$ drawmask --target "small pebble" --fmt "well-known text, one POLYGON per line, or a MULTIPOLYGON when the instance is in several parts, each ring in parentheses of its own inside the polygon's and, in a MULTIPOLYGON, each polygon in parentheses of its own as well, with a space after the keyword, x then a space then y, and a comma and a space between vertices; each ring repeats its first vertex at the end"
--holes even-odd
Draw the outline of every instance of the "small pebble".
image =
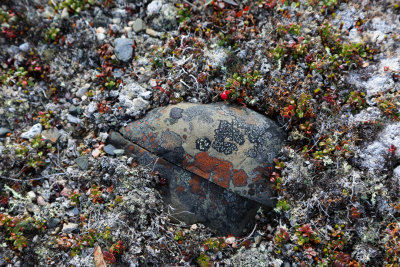
POLYGON ((116 156, 121 156, 125 153, 124 149, 116 149, 115 148, 114 153, 116 156))
POLYGON ((67 120, 72 123, 77 124, 81 122, 81 121, 80 119, 69 114, 67 117, 67 120))
POLYGON ((35 136, 41 133, 42 131, 42 125, 39 123, 32 126, 31 129, 26 132, 22 133, 20 137, 26 139, 31 139, 35 136))
POLYGON ((41 206, 43 206, 47 204, 47 203, 43 198, 42 196, 38 196, 37 199, 37 204, 41 206))
POLYGON ((104 150, 107 154, 111 155, 115 155, 114 150, 116 149, 113 145, 109 144, 110 145, 106 145, 104 148, 104 150))
POLYGON ((12 132, 7 128, 3 127, 0 127, 0 138, 3 137, 5 137, 7 134, 8 133, 12 132))

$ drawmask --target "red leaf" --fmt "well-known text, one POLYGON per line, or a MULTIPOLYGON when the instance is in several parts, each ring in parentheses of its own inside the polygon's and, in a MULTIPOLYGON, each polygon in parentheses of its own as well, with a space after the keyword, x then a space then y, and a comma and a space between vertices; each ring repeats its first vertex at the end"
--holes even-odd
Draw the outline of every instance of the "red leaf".
POLYGON ((236 13, 236 16, 239 18, 242 16, 243 12, 244 11, 240 11, 236 13))
POLYGON ((116 259, 114 255, 111 253, 107 251, 104 251, 103 253, 103 257, 106 262, 110 264, 116 263, 116 259))

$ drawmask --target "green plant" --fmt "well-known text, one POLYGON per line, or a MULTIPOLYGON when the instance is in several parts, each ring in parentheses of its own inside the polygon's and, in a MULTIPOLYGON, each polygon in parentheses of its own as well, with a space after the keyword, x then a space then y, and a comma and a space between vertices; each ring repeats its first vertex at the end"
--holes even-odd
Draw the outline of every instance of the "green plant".
POLYGON ((81 235, 72 243, 74 243, 71 247, 71 256, 81 255, 83 249, 87 247, 94 247, 94 245, 98 242, 106 243, 110 241, 111 241, 111 235, 110 228, 108 227, 102 232, 100 232, 93 229, 90 229, 88 232, 81 235))
POLYGON ((92 198, 93 203, 103 203, 104 201, 101 196, 102 191, 103 191, 98 185, 94 184, 93 184, 91 189, 90 190, 89 198, 92 198))
POLYGON ((399 98, 398 93, 392 94, 388 93, 384 95, 379 96, 373 100, 378 104, 378 108, 387 116, 392 119, 397 121, 400 117, 399 101, 398 100, 399 98))
POLYGON ((282 211, 286 212, 286 211, 290 210, 290 206, 287 202, 287 201, 283 199, 284 200, 279 200, 276 205, 275 211, 282 211))
POLYGON ((40 230, 44 228, 44 223, 33 218, 28 216, 20 217, 22 216, 11 216, 6 213, 0 213, 0 229, 3 229, 5 234, 6 240, 13 244, 14 249, 21 251, 28 245, 28 239, 24 236, 27 234, 32 233, 36 230, 40 230))
POLYGON ((90 6, 94 5, 96 1, 94 0, 65 0, 63 1, 57 5, 55 5, 51 0, 51 2, 54 6, 55 10, 61 10, 66 7, 69 12, 77 14, 84 10, 88 9, 90 6))
POLYGON ((282 246, 282 244, 288 241, 289 241, 290 237, 289 232, 288 234, 287 229, 280 227, 279 231, 274 237, 274 243, 280 247, 282 246))
POLYGON ((228 95, 230 99, 234 100, 240 97, 245 95, 246 88, 247 89, 251 89, 254 85, 254 83, 260 79, 260 74, 256 69, 255 71, 248 73, 244 74, 234 73, 231 78, 228 78, 225 86, 227 90, 222 93, 228 95))
POLYGON ((318 236, 312 229, 310 225, 311 224, 305 224, 301 226, 296 226, 295 229, 296 229, 295 234, 297 237, 297 244, 301 246, 302 246, 309 243, 316 244, 320 243, 319 237, 318 236))
POLYGON ((202 267, 210 267, 212 265, 211 258, 205 253, 201 253, 199 257, 198 256, 196 260, 198 264, 202 267))
POLYGON ((45 38, 46 42, 50 43, 51 42, 55 41, 56 39, 59 35, 60 29, 58 28, 49 28, 45 33, 45 38))
POLYGON ((180 229, 179 231, 177 231, 174 237, 174 240, 179 242, 180 241, 184 240, 183 239, 183 233, 180 229))
POLYGON ((362 109, 367 106, 366 105, 365 94, 362 92, 356 91, 352 91, 347 97, 346 103, 347 103, 354 109, 352 110, 358 111, 362 109))
POLYGON ((50 120, 53 115, 53 111, 49 110, 48 112, 39 112, 40 122, 41 125, 46 129, 47 129, 51 128, 50 121, 50 120))
POLYGON ((105 87, 109 90, 111 90, 118 85, 118 83, 114 81, 114 80, 109 77, 106 77, 105 87))
POLYGON ((222 238, 210 238, 205 241, 204 246, 205 250, 214 250, 218 251, 224 249, 227 245, 224 241, 224 239, 222 238))
POLYGON ((281 110, 281 114, 284 118, 288 118, 288 119, 297 117, 299 119, 310 117, 314 117, 312 104, 311 102, 312 96, 308 94, 303 93, 297 98, 293 97, 286 106, 281 110))
POLYGON ((183 22, 190 19, 191 15, 191 10, 188 6, 187 4, 177 3, 177 14, 179 22, 183 22))
POLYGON ((73 191, 70 194, 69 198, 70 198, 72 204, 76 206, 79 206, 80 202, 80 198, 81 194, 79 192, 73 191))
POLYGON ((294 35, 299 35, 300 33, 301 26, 297 24, 293 23, 292 23, 285 25, 279 23, 278 22, 277 29, 278 34, 282 35, 289 34, 287 33, 294 35))

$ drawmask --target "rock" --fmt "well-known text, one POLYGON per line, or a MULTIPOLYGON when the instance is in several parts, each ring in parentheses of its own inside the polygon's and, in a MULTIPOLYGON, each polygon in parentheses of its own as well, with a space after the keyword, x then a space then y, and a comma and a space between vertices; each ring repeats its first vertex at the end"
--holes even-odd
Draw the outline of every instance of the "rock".
MULTIPOLYGON (((395 123, 387 126, 378 134, 378 138, 373 142, 361 150, 359 157, 361 162, 361 166, 367 169, 370 173, 374 173, 376 171, 382 170, 385 166, 387 162, 387 157, 389 156, 391 145, 393 145, 397 148, 400 148, 400 135, 398 134, 400 131, 400 123, 395 123)), ((397 161, 400 157, 400 153, 399 149, 393 151, 393 156, 397 161)))
POLYGON ((133 49, 132 44, 133 46, 133 41, 132 39, 122 38, 118 38, 116 39, 115 40, 115 50, 114 50, 116 57, 120 60, 124 62, 127 62, 131 60, 132 58, 133 53, 133 49))
POLYGON ((65 197, 69 197, 72 191, 70 188, 64 187, 66 188, 62 188, 64 189, 60 192, 61 195, 65 197))
POLYGON ((123 87, 119 94, 120 95, 124 95, 130 98, 131 99, 133 99, 139 96, 145 99, 149 99, 152 93, 149 91, 148 91, 139 84, 135 82, 132 82, 123 87))
POLYGON ((107 154, 111 155, 115 155, 114 150, 116 149, 113 145, 109 144, 110 145, 106 145, 104 148, 104 150, 107 154))
POLYGON ((82 108, 79 106, 75 106, 71 105, 69 108, 69 113, 72 115, 79 115, 83 113, 82 108))
POLYGON ((86 108, 86 112, 90 115, 94 114, 93 113, 97 111, 97 103, 95 102, 91 102, 86 108))
POLYGON ((139 18, 135 20, 132 26, 133 30, 137 33, 146 29, 146 26, 143 20, 139 18))
POLYGON ((89 168, 89 162, 87 157, 86 156, 83 156, 76 158, 75 161, 80 169, 83 170, 88 170, 89 168))
POLYGON ((58 129, 56 128, 51 128, 53 129, 45 130, 42 132, 42 136, 45 140, 49 140, 52 144, 56 143, 61 135, 58 129))
POLYGON ((151 35, 149 36, 155 37, 157 38, 161 36, 161 33, 149 28, 146 28, 146 34, 151 35))
POLYGON ((100 27, 96 28, 96 33, 104 33, 102 34, 106 33, 106 31, 103 27, 100 27))
POLYGON ((100 155, 101 151, 100 149, 96 148, 91 152, 93 153, 91 153, 94 158, 96 158, 100 155))
POLYGON ((27 194, 27 197, 32 201, 34 201, 36 199, 36 195, 35 192, 31 191, 30 190, 27 194))
POLYGON ((60 224, 61 220, 57 218, 51 217, 47 222, 47 227, 51 229, 55 228, 60 224))
POLYGON ((75 223, 68 223, 63 225, 62 232, 66 233, 70 233, 77 232, 78 230, 79 225, 75 223))
POLYGON ((0 138, 5 137, 7 134, 8 133, 12 132, 7 128, 3 127, 0 127, 0 138))
POLYGON ((162 5, 161 11, 159 13, 155 18, 151 20, 151 25, 155 30, 160 31, 170 31, 174 29, 178 24, 176 18, 176 9, 174 5, 169 3, 167 4, 162 5))
POLYGON ((158 13, 160 10, 162 6, 162 1, 160 0, 155 0, 151 2, 147 7, 147 15, 150 16, 151 16, 158 13))
POLYGON ((393 171, 393 176, 397 178, 400 178, 400 166, 396 167, 393 171))
POLYGON ((47 203, 42 196, 38 196, 37 199, 38 200, 36 200, 38 205, 43 206, 47 205, 47 203))
POLYGON ((61 15, 61 19, 63 20, 67 20, 69 17, 69 13, 67 8, 66 7, 62 10, 61 15))
POLYGON ((29 51, 30 47, 29 43, 26 42, 26 43, 21 44, 19 47, 20 50, 24 52, 25 52, 29 51))
POLYGON ((145 112, 149 106, 149 102, 139 97, 132 100, 128 97, 125 95, 120 95, 119 98, 118 98, 122 106, 126 108, 126 111, 127 115, 132 116, 137 116, 145 112))
POLYGON ((81 122, 82 121, 78 118, 69 114, 67 116, 67 120, 72 123, 77 124, 81 122))
POLYGON ((22 133, 20 137, 26 139, 31 139, 35 136, 41 133, 42 131, 42 126, 39 122, 38 124, 33 125, 29 131, 22 133))
POLYGON ((143 91, 139 93, 139 96, 143 98, 144 99, 149 100, 151 98, 152 92, 150 91, 143 91))
MULTIPOLYGON (((207 105, 183 103, 164 107, 150 111, 145 118, 127 125, 119 131, 133 143, 126 141, 123 147, 126 153, 138 155, 139 164, 150 165, 164 177, 169 179, 169 186, 164 195, 166 199, 177 212, 186 211, 178 218, 190 224, 202 222, 224 234, 229 233, 241 235, 246 224, 253 218, 260 205, 275 207, 274 192, 272 185, 265 177, 269 172, 268 168, 274 165, 273 160, 279 152, 283 141, 284 135, 276 124, 268 118, 248 109, 218 104, 214 105, 207 105)), ((118 141, 112 145, 122 142, 111 134, 110 139, 118 141)))
POLYGON ((85 84, 84 86, 77 91, 76 95, 77 97, 81 97, 85 95, 86 95, 87 92, 90 87, 90 84, 85 84))
POLYGON ((121 156, 125 153, 124 149, 116 149, 115 148, 114 153, 116 156, 121 156))
POLYGON ((120 24, 121 22, 121 18, 114 18, 111 20, 113 24, 120 24))
POLYGON ((102 41, 106 38, 105 34, 101 33, 96 33, 96 37, 98 41, 102 41))

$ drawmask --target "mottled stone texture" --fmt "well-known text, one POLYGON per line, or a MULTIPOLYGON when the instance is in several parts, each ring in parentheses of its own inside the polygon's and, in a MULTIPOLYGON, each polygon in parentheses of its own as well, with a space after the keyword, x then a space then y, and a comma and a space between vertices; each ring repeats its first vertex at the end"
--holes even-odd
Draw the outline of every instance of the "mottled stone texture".
POLYGON ((268 180, 268 167, 273 166, 273 161, 282 146, 283 134, 274 122, 264 116, 245 108, 216 104, 203 105, 199 104, 182 103, 152 110, 142 119, 129 124, 120 130, 123 136, 133 142, 122 142, 127 153, 135 153, 142 164, 155 164, 154 168, 169 180, 169 188, 164 192, 167 199, 178 212, 186 211, 177 216, 189 223, 196 222, 202 222, 223 233, 239 234, 247 222, 252 219, 260 204, 270 207, 274 206, 272 186, 268 180))

